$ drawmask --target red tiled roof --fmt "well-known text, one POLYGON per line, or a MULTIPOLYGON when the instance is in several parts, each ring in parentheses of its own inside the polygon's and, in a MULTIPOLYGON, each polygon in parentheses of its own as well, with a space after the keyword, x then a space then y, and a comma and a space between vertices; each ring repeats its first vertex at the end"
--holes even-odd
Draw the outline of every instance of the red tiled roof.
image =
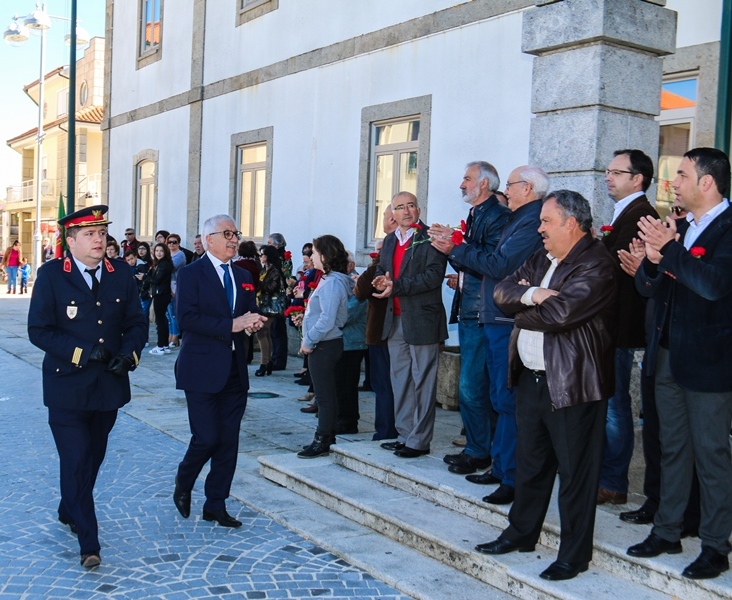
MULTIPOLYGON (((101 124, 103 117, 103 107, 91 106, 82 109, 76 112, 76 119, 77 123, 82 123, 101 124)), ((8 146, 27 137, 36 135, 38 128, 36 127, 6 141, 8 146)), ((68 121, 67 115, 55 120, 44 124, 44 130, 50 129, 63 123, 68 121)))
POLYGON ((667 90, 662 89, 661 98, 661 110, 666 110, 684 108, 692 108, 696 106, 696 102, 667 90))

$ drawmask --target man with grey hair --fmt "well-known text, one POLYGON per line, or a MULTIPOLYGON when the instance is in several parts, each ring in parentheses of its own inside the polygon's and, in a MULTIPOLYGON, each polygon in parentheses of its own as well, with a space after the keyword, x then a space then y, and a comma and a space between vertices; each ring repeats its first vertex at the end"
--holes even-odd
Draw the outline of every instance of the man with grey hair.
POLYGON ((495 250, 489 253, 472 244, 455 244, 444 236, 436 236, 432 246, 447 254, 452 262, 464 265, 482 276, 480 315, 479 320, 483 327, 485 350, 490 378, 490 393, 466 420, 472 420, 471 428, 486 431, 488 427, 491 408, 498 414, 491 449, 493 466, 491 472, 466 477, 470 482, 482 485, 501 485, 483 500, 495 504, 509 504, 514 497, 516 461, 516 409, 514 392, 508 388, 508 346, 514 318, 499 309, 492 298, 495 285, 516 270, 524 261, 541 247, 541 237, 538 232, 541 200, 548 191, 549 179, 545 172, 538 167, 525 165, 514 169, 509 175, 505 188, 511 213, 495 250))
MULTIPOLYGON (((433 223, 429 231, 433 247, 447 255, 451 265, 458 275, 448 275, 448 286, 456 289, 449 323, 458 323, 458 329, 461 360, 459 383, 459 405, 466 436, 466 445, 462 453, 448 454, 442 459, 449 465, 448 471, 459 474, 470 474, 480 469, 485 469, 491 465, 491 419, 493 412, 491 406, 492 387, 491 356, 486 352, 485 329, 480 319, 482 274, 445 251, 445 244, 455 245, 451 238, 454 229, 433 223)), ((499 202, 494 192, 499 188, 500 181, 497 171, 491 164, 484 161, 474 161, 467 165, 460 187, 464 201, 471 206, 463 228, 464 245, 484 256, 492 256, 509 215, 509 210, 499 202)))
POLYGON ((548 580, 567 580, 586 570, 592 557, 596 493, 602 457, 607 401, 613 390, 614 330, 616 311, 616 269, 614 261, 602 244, 591 237, 592 218, 588 201, 574 191, 559 190, 549 194, 542 206, 539 231, 545 248, 536 252, 514 273, 495 286, 494 297, 496 304, 505 314, 515 314, 515 326, 511 335, 509 354, 509 386, 516 387, 517 457, 515 499, 509 514, 509 525, 496 540, 476 546, 481 553, 497 555, 514 551, 531 552, 538 541, 557 472, 559 476, 559 513, 561 517, 561 535, 557 560, 539 575, 548 580))
POLYGON ((202 239, 206 252, 204 256, 179 271, 176 298, 176 312, 180 326, 185 333, 175 367, 176 387, 185 391, 190 427, 192 436, 186 454, 179 465, 175 481, 174 502, 184 519, 190 516, 191 493, 197 478, 205 464, 210 460, 210 470, 206 478, 203 519, 227 527, 239 527, 242 523, 227 513, 225 502, 229 494, 237 461, 240 424, 246 407, 249 384, 247 366, 249 335, 261 328, 266 318, 258 314, 252 278, 247 270, 232 268, 231 259, 236 256, 241 233, 229 215, 216 215, 206 220, 202 229, 202 239))

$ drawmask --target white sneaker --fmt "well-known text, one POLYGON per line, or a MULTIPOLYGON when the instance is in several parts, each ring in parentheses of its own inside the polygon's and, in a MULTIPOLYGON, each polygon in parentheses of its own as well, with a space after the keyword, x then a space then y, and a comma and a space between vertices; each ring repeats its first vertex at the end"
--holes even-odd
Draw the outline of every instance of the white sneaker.
POLYGON ((169 346, 165 346, 163 349, 165 354, 171 354, 171 347, 169 346))
POLYGON ((149 351, 149 354, 158 356, 166 354, 170 354, 170 350, 167 349, 167 347, 162 348, 160 347, 155 347, 149 351))

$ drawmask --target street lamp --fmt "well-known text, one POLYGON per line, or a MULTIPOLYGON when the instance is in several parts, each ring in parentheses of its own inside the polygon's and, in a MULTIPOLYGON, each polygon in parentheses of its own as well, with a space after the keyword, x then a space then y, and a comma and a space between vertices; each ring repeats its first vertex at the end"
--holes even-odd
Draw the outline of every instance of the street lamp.
MULTIPOLYGON (((23 17, 23 26, 17 22, 21 17, 15 16, 11 24, 4 33, 5 41, 16 48, 22 45, 29 39, 28 29, 39 31, 41 39, 39 86, 36 163, 36 213, 34 239, 34 277, 41 263, 42 245, 41 222, 42 205, 41 201, 42 191, 42 148, 44 136, 43 122, 45 63, 45 40, 46 30, 50 28, 52 18, 76 23, 76 0, 72 0, 72 15, 70 19, 49 15, 46 11, 44 2, 36 2, 36 10, 23 17)), ((89 37, 85 30, 77 26, 69 28, 73 31, 66 41, 71 45, 70 60, 69 105, 67 110, 69 122, 68 172, 67 193, 67 203, 69 207, 69 213, 74 211, 73 197, 75 169, 75 94, 76 56, 76 45, 84 45, 88 43, 89 37)))

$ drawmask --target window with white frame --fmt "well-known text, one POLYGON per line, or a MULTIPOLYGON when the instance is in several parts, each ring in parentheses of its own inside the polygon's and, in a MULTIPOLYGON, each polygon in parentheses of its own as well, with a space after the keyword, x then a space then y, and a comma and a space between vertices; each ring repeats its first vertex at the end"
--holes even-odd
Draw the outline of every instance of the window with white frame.
POLYGON ((245 237, 257 239, 263 239, 264 233, 265 202, 267 187, 267 143, 261 143, 239 146, 237 163, 239 168, 237 183, 237 189, 239 228, 245 237))
POLYGON ((656 119, 660 124, 659 155, 657 170, 656 207, 659 213, 663 217, 669 214, 674 200, 674 191, 671 185, 684 154, 694 146, 695 124, 697 100, 697 75, 678 76, 663 82, 661 98, 661 113, 656 119))
POLYGON ((145 240, 151 240, 155 231, 155 224, 157 189, 156 181, 157 167, 157 161, 147 159, 137 162, 135 182, 136 192, 135 196, 136 198, 134 210, 135 228, 140 239, 145 240))
POLYGON ((56 99, 56 117, 59 118, 68 114, 69 92, 68 88, 65 88, 57 92, 56 99))
POLYGON ((397 192, 406 191, 417 195, 417 176, 420 122, 419 116, 382 122, 372 123, 371 140, 371 160, 372 170, 370 178, 369 231, 373 239, 383 238, 383 213, 392 198, 397 192))
POLYGON ((162 43, 163 25, 163 0, 139 0, 139 8, 138 51, 138 68, 161 59, 160 51, 162 43))

